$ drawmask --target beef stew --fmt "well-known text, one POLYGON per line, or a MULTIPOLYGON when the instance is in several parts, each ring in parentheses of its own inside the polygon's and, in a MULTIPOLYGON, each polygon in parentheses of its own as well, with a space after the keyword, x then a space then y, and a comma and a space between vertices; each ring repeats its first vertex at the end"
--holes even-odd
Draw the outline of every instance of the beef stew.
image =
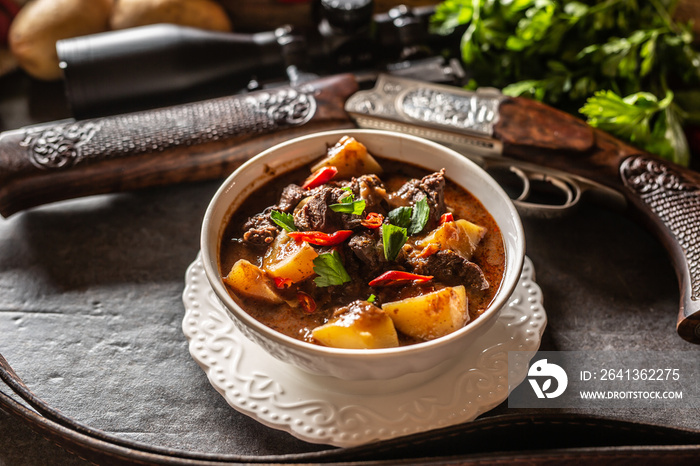
POLYGON ((471 193, 451 182, 444 170, 429 173, 418 167, 374 156, 358 141, 347 136, 328 150, 327 156, 317 163, 283 174, 250 195, 229 221, 221 243, 220 270, 232 298, 254 318, 271 328, 294 338, 312 343, 343 348, 382 348, 416 343, 437 338, 464 326, 478 317, 494 298, 503 278, 505 258, 504 245, 499 228, 491 216, 471 193))

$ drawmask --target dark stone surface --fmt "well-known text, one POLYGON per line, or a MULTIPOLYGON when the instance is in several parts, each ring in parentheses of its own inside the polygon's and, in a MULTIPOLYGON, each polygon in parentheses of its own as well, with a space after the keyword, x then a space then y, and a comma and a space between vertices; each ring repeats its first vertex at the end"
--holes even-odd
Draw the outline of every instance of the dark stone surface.
MULTIPOLYGON (((0 221, 0 352, 35 393, 65 414, 88 425, 133 441, 184 450, 252 455, 300 453, 325 449, 263 426, 230 408, 209 384, 204 373, 191 358, 180 326, 184 311, 181 299, 185 270, 197 255, 201 217, 218 183, 211 182, 76 200, 34 209, 0 221)), ((586 205, 573 215, 557 220, 524 219, 528 256, 533 260, 549 321, 542 345, 542 350, 633 349, 688 351, 700 356, 700 348, 680 340, 675 331, 678 295, 674 272, 664 251, 651 235, 621 214, 586 205)), ((83 464, 81 460, 37 435, 13 418, 0 411, 0 465, 83 464)), ((609 410, 593 414, 700 429, 700 409, 651 411, 609 410)), ((11 95, 0 94, 0 129, 10 129, 3 122, 31 122, 34 117, 13 114, 25 107, 11 95)), ((509 412, 503 404, 488 415, 509 412)))

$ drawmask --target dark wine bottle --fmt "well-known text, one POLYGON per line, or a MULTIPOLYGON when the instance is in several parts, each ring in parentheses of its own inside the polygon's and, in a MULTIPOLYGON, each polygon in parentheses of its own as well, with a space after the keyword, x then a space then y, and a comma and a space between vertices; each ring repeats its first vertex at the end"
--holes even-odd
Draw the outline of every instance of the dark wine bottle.
POLYGON ((57 51, 63 72, 66 95, 75 118, 85 118, 182 103, 231 93, 245 88, 250 79, 262 80, 285 77, 287 55, 284 50, 292 34, 291 27, 281 27, 275 30, 251 34, 218 32, 167 24, 158 24, 61 40, 57 44, 57 51))

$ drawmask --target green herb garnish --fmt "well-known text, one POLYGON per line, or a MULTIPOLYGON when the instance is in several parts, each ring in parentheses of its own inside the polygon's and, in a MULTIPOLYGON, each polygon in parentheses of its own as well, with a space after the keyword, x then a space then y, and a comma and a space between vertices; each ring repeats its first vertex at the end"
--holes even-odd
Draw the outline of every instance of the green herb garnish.
POLYGON ((688 145, 682 129, 682 124, 700 121, 700 113, 692 98, 681 97, 680 91, 700 96, 700 53, 690 25, 681 23, 673 15, 678 0, 617 0, 595 1, 573 0, 445 0, 438 5, 430 21, 432 32, 451 35, 465 25, 460 42, 462 58, 472 77, 468 87, 474 89, 481 86, 501 88, 506 95, 531 97, 574 114, 581 113, 589 118, 589 122, 637 146, 676 162, 688 164, 688 145), (630 120, 639 120, 639 128, 630 131, 630 120), (620 119, 603 117, 616 113, 622 107, 620 119), (636 108, 626 108, 617 100, 622 100, 636 108), (648 93, 656 97, 651 100, 639 93, 648 93))
POLYGON ((314 267, 314 272, 318 275, 314 279, 315 284, 320 287, 325 287, 333 285, 341 285, 352 280, 341 262, 339 253, 335 250, 330 253, 319 254, 313 261, 314 267))
POLYGON ((427 223, 430 212, 426 196, 416 203, 413 209, 409 225, 407 228, 408 235, 414 235, 421 232, 427 223))
MULTIPOLYGON (((352 193, 340 199, 340 203, 332 204, 329 207, 335 212, 345 213, 357 215, 361 215, 364 211, 366 204, 365 200, 361 200, 355 201, 352 193)), ((350 188, 343 188, 343 190, 349 190, 351 192, 350 188)))
POLYGON ((677 163, 688 165, 689 149, 684 138, 671 134, 667 134, 669 130, 677 127, 676 123, 679 118, 671 104, 674 94, 668 90, 667 96, 660 101, 652 94, 644 92, 639 92, 623 98, 611 91, 599 91, 594 94, 579 111, 588 117, 588 123, 611 133, 619 138, 627 140, 640 147, 644 147, 651 152, 671 160, 675 157, 677 163), (677 146, 682 143, 684 147, 677 146))
POLYGON ((270 212, 270 217, 272 221, 285 230, 289 232, 296 231, 296 228, 294 224, 293 214, 284 213, 276 210, 270 212))
POLYGON ((426 198, 425 197, 416 203, 414 207, 399 207, 393 210, 388 213, 389 222, 394 225, 406 229, 408 235, 414 235, 420 233, 427 223, 430 211, 426 198))
POLYGON ((390 261, 395 260, 407 239, 407 229, 391 224, 382 224, 382 233, 383 247, 385 258, 390 261))
POLYGON ((388 218, 390 223, 399 227, 406 228, 410 225, 412 213, 413 208, 409 207, 399 207, 392 210, 388 213, 388 218))
POLYGON ((376 299, 376 296, 374 294, 370 294, 366 301, 370 303, 374 303, 376 299))

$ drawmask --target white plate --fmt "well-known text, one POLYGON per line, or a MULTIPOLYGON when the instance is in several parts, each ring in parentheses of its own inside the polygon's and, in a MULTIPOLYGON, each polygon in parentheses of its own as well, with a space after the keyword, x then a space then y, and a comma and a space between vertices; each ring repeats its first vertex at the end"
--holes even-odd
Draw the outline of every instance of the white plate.
POLYGON ((235 327, 207 283, 199 256, 188 269, 183 299, 186 312, 183 321, 183 331, 188 340, 191 355, 206 373, 212 385, 233 408, 270 427, 285 431, 304 441, 346 447, 387 439, 470 421, 504 401, 514 386, 508 387, 508 372, 520 383, 526 377, 529 361, 538 349, 547 319, 542 303, 542 292, 535 282, 532 262, 526 257, 521 277, 514 292, 492 328, 475 342, 463 356, 425 372, 382 381, 345 381, 329 377, 312 375, 274 358, 241 334, 235 327), (524 352, 525 356, 512 367, 508 367, 508 351, 524 352))

